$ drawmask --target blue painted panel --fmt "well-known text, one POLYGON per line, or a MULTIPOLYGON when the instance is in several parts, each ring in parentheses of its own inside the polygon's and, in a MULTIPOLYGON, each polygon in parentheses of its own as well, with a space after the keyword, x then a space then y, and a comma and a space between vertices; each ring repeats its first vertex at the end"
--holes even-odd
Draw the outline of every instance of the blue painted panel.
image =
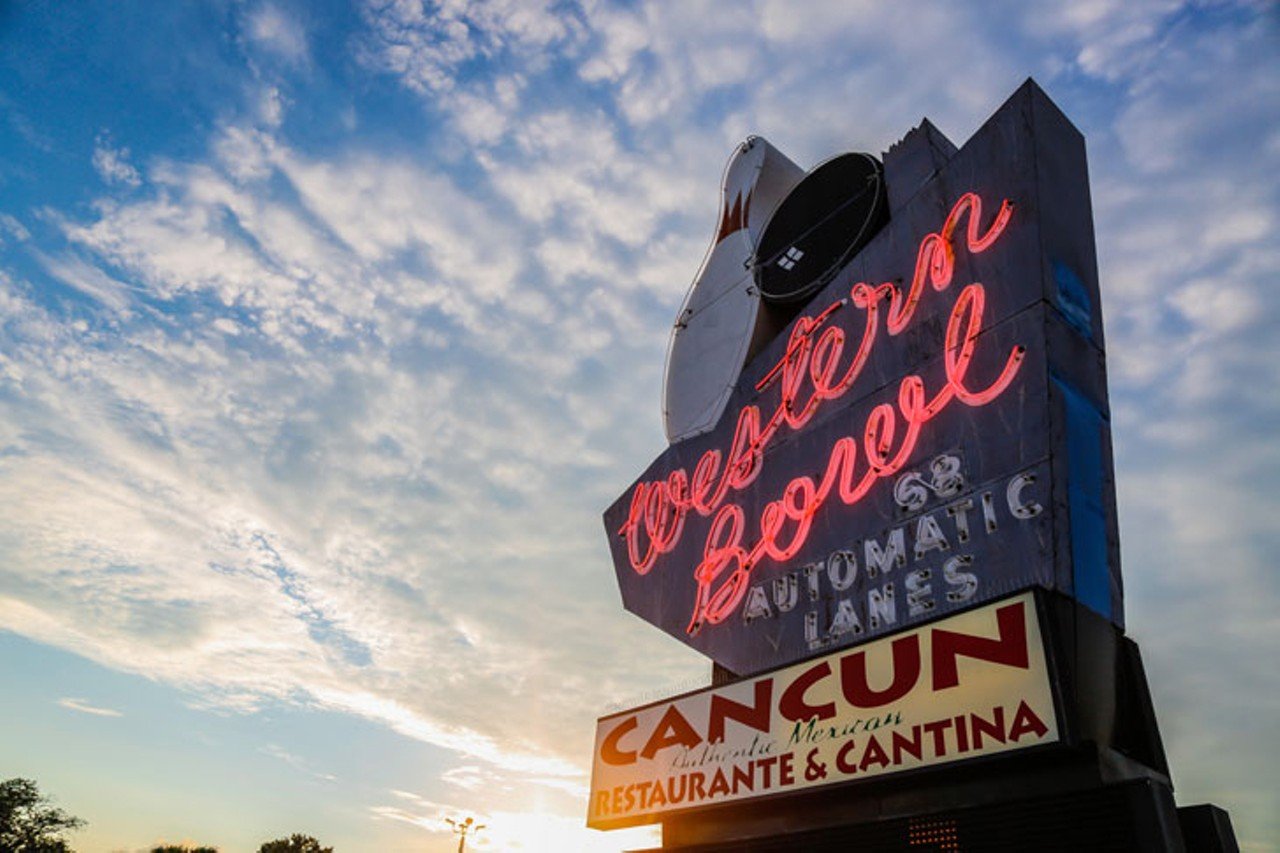
POLYGON ((1084 336, 1086 340, 1092 340, 1092 308, 1087 288, 1077 274, 1063 262, 1055 260, 1052 265, 1058 307, 1070 325, 1084 336))
POLYGON ((1068 464, 1067 471, 1073 571, 1075 596, 1080 602, 1108 619, 1112 616, 1112 605, 1104 501, 1104 475, 1102 447, 1106 422, 1099 410, 1081 393, 1055 374, 1052 381, 1062 393, 1065 404, 1068 464))

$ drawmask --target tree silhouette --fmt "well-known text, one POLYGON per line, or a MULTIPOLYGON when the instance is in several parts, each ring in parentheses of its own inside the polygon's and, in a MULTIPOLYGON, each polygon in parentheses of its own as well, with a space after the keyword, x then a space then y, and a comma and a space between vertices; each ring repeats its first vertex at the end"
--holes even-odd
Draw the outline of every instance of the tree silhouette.
POLYGON ((333 853, 333 848, 322 846, 314 837, 296 833, 287 838, 278 839, 263 843, 257 853, 333 853))
POLYGON ((14 778, 0 782, 0 849, 6 853, 69 853, 70 847, 61 835, 84 825, 84 821, 52 806, 50 799, 41 793, 34 781, 22 778, 14 778))
POLYGON ((155 846, 148 853, 219 853, 216 847, 206 846, 191 847, 184 845, 178 845, 167 844, 155 846))

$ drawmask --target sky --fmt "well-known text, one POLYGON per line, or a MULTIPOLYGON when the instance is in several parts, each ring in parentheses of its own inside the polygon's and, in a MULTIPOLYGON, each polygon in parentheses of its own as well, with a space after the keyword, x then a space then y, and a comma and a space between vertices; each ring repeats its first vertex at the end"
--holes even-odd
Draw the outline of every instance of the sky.
POLYGON ((0 3, 0 779, 25 775, 89 825, 72 837, 80 851, 131 851, 186 840, 240 852, 295 831, 348 851, 453 850, 444 818, 474 815, 487 825, 474 849, 613 850, 652 842, 646 830, 604 834, 582 828, 595 717, 707 683, 708 662, 621 609, 599 515, 664 447, 659 392, 668 331, 715 227, 721 168, 739 140, 760 133, 805 169, 845 150, 882 152, 926 116, 959 145, 1030 75, 1087 136, 1107 340, 1128 630, 1142 648, 1180 804, 1210 801, 1229 810, 1244 850, 1280 850, 1280 578, 1269 561, 1280 546, 1280 334, 1280 22, 1272 3, 1156 0, 650 3, 213 0, 202 3, 0 3))

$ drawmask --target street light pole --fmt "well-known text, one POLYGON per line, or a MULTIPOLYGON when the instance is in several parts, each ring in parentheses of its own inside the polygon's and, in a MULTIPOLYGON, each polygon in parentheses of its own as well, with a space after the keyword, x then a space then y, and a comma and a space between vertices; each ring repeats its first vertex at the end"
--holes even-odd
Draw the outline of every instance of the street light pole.
POLYGON ((457 851, 460 853, 465 853, 466 839, 470 833, 477 833, 486 827, 482 824, 476 824, 474 817, 468 817, 463 821, 456 821, 450 818, 444 820, 451 826, 454 833, 460 836, 457 851))

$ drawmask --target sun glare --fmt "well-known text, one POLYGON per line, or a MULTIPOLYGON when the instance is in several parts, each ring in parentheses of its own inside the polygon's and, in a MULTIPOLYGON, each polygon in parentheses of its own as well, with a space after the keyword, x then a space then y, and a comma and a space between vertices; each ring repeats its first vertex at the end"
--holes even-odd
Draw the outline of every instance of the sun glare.
POLYGON ((621 851, 658 846, 661 842, 658 827, 645 827, 607 832, 585 828, 583 818, 539 813, 512 813, 494 812, 486 815, 487 828, 473 841, 468 840, 468 849, 492 851, 525 851, 543 853, 560 853, 571 850, 586 853, 617 853, 621 851))

